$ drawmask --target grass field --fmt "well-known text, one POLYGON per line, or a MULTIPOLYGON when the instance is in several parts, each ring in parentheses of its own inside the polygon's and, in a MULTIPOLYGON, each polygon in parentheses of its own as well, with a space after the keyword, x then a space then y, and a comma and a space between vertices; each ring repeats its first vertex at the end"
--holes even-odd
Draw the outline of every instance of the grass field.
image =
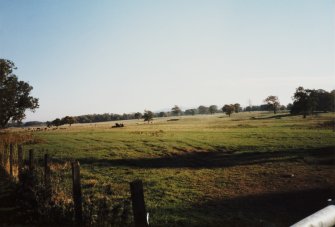
POLYGON ((274 115, 270 113, 238 113, 228 117, 222 114, 175 117, 155 119, 152 125, 139 120, 123 121, 125 128, 110 128, 115 122, 66 126, 62 129, 34 132, 34 137, 40 142, 25 147, 34 148, 41 154, 47 152, 56 159, 77 159, 81 164, 84 193, 91 191, 98 194, 107 184, 111 186, 114 197, 122 198, 129 197, 129 182, 138 178, 144 180, 145 199, 152 226, 267 226, 271 224, 275 226, 286 226, 325 206, 329 197, 335 198, 335 176, 334 167, 335 153, 334 114, 326 113, 304 119, 300 116, 290 116, 284 113, 274 115))

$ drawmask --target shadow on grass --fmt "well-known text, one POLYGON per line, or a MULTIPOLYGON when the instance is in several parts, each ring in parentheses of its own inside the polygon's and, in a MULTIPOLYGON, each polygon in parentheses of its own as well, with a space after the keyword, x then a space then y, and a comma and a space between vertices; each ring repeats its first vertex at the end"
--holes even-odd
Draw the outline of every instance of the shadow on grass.
POLYGON ((297 115, 289 114, 276 114, 272 116, 262 117, 252 117, 251 120, 257 120, 272 119, 279 119, 283 117, 290 117, 295 116, 297 115))
POLYGON ((176 208, 165 209, 162 207, 156 210, 149 210, 153 217, 157 217, 157 224, 153 218, 154 226, 288 226, 293 224, 319 210, 327 206, 327 198, 334 198, 334 188, 314 188, 301 190, 276 193, 271 193, 243 196, 235 198, 219 199, 207 201, 202 203, 194 204, 186 208, 178 210, 178 217, 186 217, 184 218, 176 218, 174 223, 158 224, 163 222, 158 218, 168 214, 175 214, 176 208))
POLYGON ((229 153, 224 151, 210 152, 200 151, 202 152, 189 152, 178 155, 160 157, 154 158, 120 159, 106 159, 86 158, 82 158, 78 160, 81 164, 87 164, 101 166, 128 166, 142 168, 216 168, 243 165, 258 164, 272 162, 293 162, 299 160, 303 160, 312 164, 327 165, 335 165, 335 151, 334 147, 323 147, 325 148, 314 149, 292 150, 273 152, 259 152, 237 153, 229 153))

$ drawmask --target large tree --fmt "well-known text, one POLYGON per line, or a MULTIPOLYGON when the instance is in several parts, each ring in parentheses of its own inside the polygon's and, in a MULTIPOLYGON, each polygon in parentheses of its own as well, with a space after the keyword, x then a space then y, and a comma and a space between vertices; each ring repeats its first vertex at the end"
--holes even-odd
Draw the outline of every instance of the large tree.
POLYGON ((25 112, 28 108, 32 111, 39 107, 38 99, 31 96, 30 94, 33 88, 26 82, 18 80, 18 77, 12 72, 17 69, 12 61, 4 59, 0 59, 0 127, 2 128, 6 127, 9 121, 16 122, 20 122, 26 117, 25 112))
POLYGON ((216 113, 218 111, 218 107, 216 105, 213 105, 209 106, 209 112, 212 114, 216 113))
POLYGON ((227 105, 227 104, 222 107, 222 111, 226 113, 226 116, 227 114, 230 118, 230 115, 234 112, 235 108, 233 104, 227 105))
POLYGON ((185 110, 185 115, 195 115, 197 111, 197 109, 189 109, 185 110))
POLYGON ((209 108, 205 106, 202 105, 198 107, 198 113, 201 114, 208 114, 209 112, 209 108))
POLYGON ((167 117, 168 115, 166 112, 162 111, 158 113, 158 117, 167 117))
POLYGON ((276 114, 278 109, 280 105, 280 104, 279 100, 277 96, 276 96, 271 95, 267 97, 264 101, 266 104, 270 106, 274 113, 275 114, 276 114))
POLYGON ((52 125, 56 126, 57 127, 61 125, 62 123, 60 118, 56 118, 56 119, 52 121, 52 125))
POLYGON ((316 101, 317 103, 316 110, 319 111, 327 112, 329 111, 333 111, 334 101, 334 91, 330 92, 328 92, 322 89, 318 89, 316 90, 310 90, 313 97, 316 101))
POLYGON ((239 113, 241 110, 242 109, 239 103, 235 103, 234 105, 235 113, 239 113))
POLYGON ((174 116, 178 116, 181 115, 182 112, 179 106, 175 105, 171 110, 171 111, 174 116))
POLYGON ((139 120, 142 116, 143 115, 139 112, 137 112, 134 114, 134 118, 139 120))
POLYGON ((302 114, 305 119, 308 114, 312 113, 316 106, 316 103, 314 99, 312 99, 311 92, 311 90, 306 90, 302 87, 298 87, 292 98, 294 102, 293 101, 293 106, 291 110, 291 113, 294 114, 302 114))
POLYGON ((328 92, 321 89, 316 90, 314 89, 305 89, 302 87, 298 87, 295 92, 293 97, 293 105, 291 109, 291 113, 294 114, 302 114, 304 118, 308 115, 311 114, 316 111, 321 111, 325 112, 330 111, 334 111, 335 96, 335 92, 334 91, 328 92))
POLYGON ((62 118, 60 123, 61 125, 68 124, 71 126, 71 125, 75 123, 75 118, 73 117, 67 116, 63 118, 62 118))
POLYGON ((146 110, 145 111, 143 115, 144 121, 147 121, 149 125, 149 122, 153 120, 154 114, 152 111, 146 110))

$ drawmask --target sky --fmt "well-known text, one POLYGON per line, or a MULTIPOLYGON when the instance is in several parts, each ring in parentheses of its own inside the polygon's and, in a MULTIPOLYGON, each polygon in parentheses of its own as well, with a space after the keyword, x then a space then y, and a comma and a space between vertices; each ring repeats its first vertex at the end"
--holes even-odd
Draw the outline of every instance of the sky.
POLYGON ((189 108, 214 104, 220 106, 237 102, 244 106, 261 104, 268 95, 276 95, 284 106, 292 101, 291 97, 297 87, 331 90, 335 89, 335 0, 240 0, 200 1, 194 0, 144 1, 132 1, 34 0, 30 1, 10 0, 0 0, 0 58, 12 60, 18 68, 15 72, 19 79, 29 82, 34 88, 31 95, 39 98, 40 108, 34 113, 27 111, 26 121, 32 120, 47 121, 59 117, 98 113, 127 113, 148 110, 157 111, 178 105, 185 108, 189 108))

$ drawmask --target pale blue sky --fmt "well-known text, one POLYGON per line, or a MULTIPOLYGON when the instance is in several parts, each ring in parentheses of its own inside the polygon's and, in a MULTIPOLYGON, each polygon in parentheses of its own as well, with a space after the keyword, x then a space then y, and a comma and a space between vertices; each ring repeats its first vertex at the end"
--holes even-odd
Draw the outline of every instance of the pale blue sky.
POLYGON ((27 81, 34 87, 33 95, 40 99, 40 108, 33 114, 28 113, 28 120, 49 120, 67 115, 76 115, 107 112, 118 113, 141 111, 145 109, 158 110, 171 107, 176 104, 185 107, 193 107, 215 104, 221 106, 228 103, 238 102, 243 106, 247 105, 250 98, 253 104, 260 104, 267 95, 277 95, 283 104, 289 103, 296 87, 319 88, 330 90, 334 89, 335 41, 335 0, 305 0, 183 1, 70 1, 33 0, 29 1, 9 0, 0 0, 0 58, 6 58, 14 61, 19 69, 16 72, 20 79, 27 81))

